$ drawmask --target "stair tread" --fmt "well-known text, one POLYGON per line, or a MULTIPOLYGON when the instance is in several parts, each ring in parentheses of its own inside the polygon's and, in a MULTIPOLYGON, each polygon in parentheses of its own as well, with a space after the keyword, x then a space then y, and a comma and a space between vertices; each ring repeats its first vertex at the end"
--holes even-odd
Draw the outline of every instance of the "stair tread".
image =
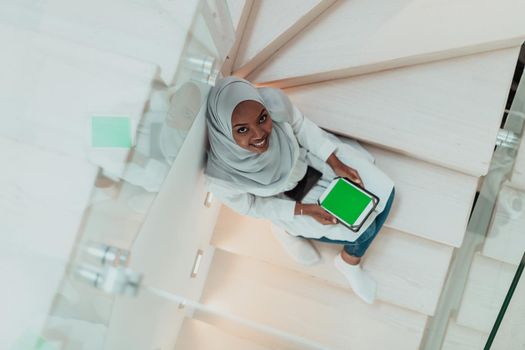
POLYGON ((99 166, 116 177, 121 176, 127 164, 129 148, 104 148, 90 147, 89 124, 91 116, 124 116, 129 119, 131 134, 135 133, 151 88, 151 82, 155 75, 156 65, 143 63, 127 57, 116 55, 82 46, 46 35, 13 28, 0 23, 0 41, 8 43, 8 49, 1 59, 4 67, 2 76, 6 82, 3 86, 9 86, 4 96, 3 112, 10 116, 2 126, 0 135, 61 154, 65 154, 88 161, 99 166))
MULTIPOLYGON (((365 304, 347 290, 329 285, 316 279, 249 258, 218 250, 216 254, 201 300, 207 305, 228 310, 235 315, 266 324, 292 334, 303 337, 324 345, 323 349, 337 349, 360 348, 366 349, 383 348, 417 349, 421 340, 427 317, 405 309, 379 302, 373 305, 365 304)), ((200 319, 214 322, 213 318, 202 315, 200 319)))
POLYGON ((478 178, 467 175, 397 153, 371 146, 366 147, 375 158, 377 166, 392 178, 396 187, 396 198, 390 214, 385 224, 386 226, 424 238, 456 247, 461 246, 465 232, 476 191, 478 178))
POLYGON ((84 211, 88 203, 98 170, 96 166, 84 161, 12 140, 8 138, 0 137, 0 162, 4 165, 0 177, 0 220, 2 227, 0 254, 0 263, 4 285, 1 295, 3 301, 2 310, 2 329, 0 339, 0 349, 11 349, 16 347, 15 343, 20 344, 20 335, 29 330, 37 332, 45 326, 47 314, 55 304, 57 291, 61 289, 61 284, 74 248, 84 211), (28 319, 31 323, 28 329, 28 319))
POLYGON ((282 45, 302 29, 331 4, 336 0, 312 0, 292 1, 266 0, 256 2, 250 15, 249 21, 244 33, 238 54, 235 61, 234 68, 235 75, 244 76, 248 74, 258 65, 263 62, 282 45))
POLYGON ((0 208, 0 219, 3 226, 3 244, 16 251, 15 247, 23 247, 34 254, 36 259, 41 256, 54 259, 53 262, 62 263, 68 260, 75 243, 76 234, 89 201, 98 170, 96 166, 84 160, 6 138, 0 136, 0 161, 4 164, 10 164, 0 174, 0 208))
MULTIPOLYGON (((181 54, 186 42, 186 38, 198 7, 195 1, 176 0, 159 2, 147 1, 136 1, 131 4, 126 0, 116 0, 109 2, 99 0, 77 3, 58 0, 49 0, 40 6, 29 6, 15 2, 4 7, 0 16, 6 15, 16 19, 26 18, 26 20, 17 20, 16 26, 25 27, 32 30, 33 23, 37 23, 36 30, 86 46, 128 57, 132 57, 143 62, 150 62, 159 66, 159 74, 167 84, 171 84, 175 74, 181 54)), ((204 43, 206 38, 196 38, 204 43)), ((114 61, 114 67, 118 67, 118 63, 114 61)))
POLYGON ((476 191, 477 179, 473 177, 389 151, 370 146, 364 145, 376 158, 376 164, 392 178, 396 187, 396 197, 389 216, 385 224, 388 227, 451 246, 459 247, 463 239, 473 201, 476 191))
MULTIPOLYGON (((384 228, 378 236, 363 260, 363 266, 378 282, 378 299, 428 315, 433 315, 446 276, 453 248, 412 236, 392 229, 384 228)), ((248 256, 308 275, 344 288, 348 290, 348 284, 333 265, 333 258, 341 251, 341 245, 314 242, 322 257, 322 262, 312 266, 299 265, 291 259, 271 232, 269 221, 244 217, 223 206, 212 239, 212 245, 220 249, 241 255, 248 256)))
POLYGON ((251 350, 266 350, 270 349, 249 340, 236 337, 214 326, 198 320, 186 318, 183 324, 178 337, 176 345, 174 350, 199 350, 203 349, 210 350, 230 350, 234 349, 251 350))
POLYGON ((408 2, 404 0, 390 1, 386 4, 381 1, 356 0, 358 1, 341 1, 330 8, 284 46, 262 66, 249 76, 251 80, 261 83, 277 82, 281 87, 308 83, 427 62, 439 59, 462 56, 496 49, 520 46, 525 38, 525 31, 520 14, 525 10, 525 3, 518 0, 505 0, 480 6, 476 0, 463 0, 451 2, 446 0, 418 0, 408 2))
POLYGON ((323 128, 404 153, 417 158, 476 176, 486 175, 492 155, 519 49, 508 49, 477 55, 404 68, 356 77, 336 80, 286 89, 286 93, 304 114, 323 128))

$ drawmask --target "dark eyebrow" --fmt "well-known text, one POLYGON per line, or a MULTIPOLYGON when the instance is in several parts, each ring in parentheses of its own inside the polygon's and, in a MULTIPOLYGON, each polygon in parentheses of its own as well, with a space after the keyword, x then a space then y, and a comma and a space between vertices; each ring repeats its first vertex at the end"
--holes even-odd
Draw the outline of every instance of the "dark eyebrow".
MULTIPOLYGON (((233 125, 233 128, 240 126, 244 126, 248 124, 245 123, 239 123, 241 124, 237 124, 233 125)), ((263 108, 260 113, 258 117, 257 118, 261 117, 266 111, 266 108, 263 108)))
POLYGON ((267 109, 263 107, 263 108, 260 113, 258 117, 262 116, 266 110, 267 109))

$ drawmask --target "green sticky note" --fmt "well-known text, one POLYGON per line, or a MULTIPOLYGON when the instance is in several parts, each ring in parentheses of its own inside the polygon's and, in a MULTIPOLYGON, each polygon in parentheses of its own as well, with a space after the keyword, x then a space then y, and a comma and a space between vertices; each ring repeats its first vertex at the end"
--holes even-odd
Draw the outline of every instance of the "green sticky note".
POLYGON ((132 144, 131 129, 131 125, 130 118, 117 116, 93 116, 91 119, 91 143, 92 147, 117 148, 131 148, 132 144))
POLYGON ((36 334, 31 332, 26 332, 22 337, 18 339, 14 345, 9 350, 59 350, 56 346, 47 341, 47 340, 36 334))

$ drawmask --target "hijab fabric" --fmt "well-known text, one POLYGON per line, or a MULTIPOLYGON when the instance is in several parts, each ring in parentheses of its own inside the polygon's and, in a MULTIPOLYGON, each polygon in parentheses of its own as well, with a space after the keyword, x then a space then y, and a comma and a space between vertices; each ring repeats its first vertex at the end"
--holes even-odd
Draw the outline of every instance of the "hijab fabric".
POLYGON ((211 90, 208 97, 207 122, 210 145, 207 164, 205 172, 208 176, 225 181, 244 191, 254 193, 259 188, 265 188, 271 186, 279 190, 285 187, 289 175, 297 160, 299 147, 290 124, 293 111, 293 106, 287 97, 279 89, 265 88, 256 88, 248 81, 235 77, 228 77, 218 81, 216 85, 211 90), (269 146, 267 150, 260 154, 247 150, 238 145, 233 138, 231 120, 233 111, 238 104, 248 100, 257 101, 266 107, 273 121, 272 131, 269 137, 269 146))

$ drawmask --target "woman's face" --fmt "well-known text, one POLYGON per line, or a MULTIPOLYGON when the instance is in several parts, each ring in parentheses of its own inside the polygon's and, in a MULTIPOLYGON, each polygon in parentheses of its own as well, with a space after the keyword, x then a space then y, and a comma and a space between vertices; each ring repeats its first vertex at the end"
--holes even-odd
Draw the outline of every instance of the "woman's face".
POLYGON ((235 142, 241 147, 255 153, 264 153, 269 147, 270 136, 272 129, 272 120, 266 108, 260 103, 256 101, 248 100, 250 101, 243 101, 236 106, 232 114, 232 132, 235 142))

